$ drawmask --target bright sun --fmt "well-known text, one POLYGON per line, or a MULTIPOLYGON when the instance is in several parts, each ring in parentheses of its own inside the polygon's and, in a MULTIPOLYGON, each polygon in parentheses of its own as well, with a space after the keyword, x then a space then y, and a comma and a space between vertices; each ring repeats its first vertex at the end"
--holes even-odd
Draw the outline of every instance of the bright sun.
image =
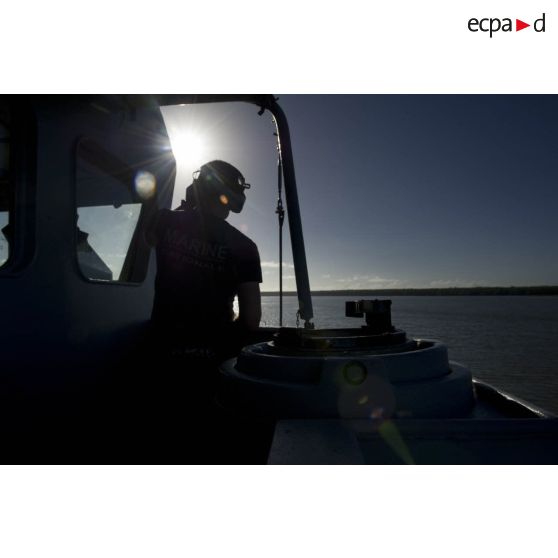
POLYGON ((199 166, 205 162, 204 158, 206 154, 206 146, 204 140, 200 135, 193 132, 188 132, 180 132, 172 137, 171 142, 173 153, 178 163, 182 165, 195 167, 199 166))

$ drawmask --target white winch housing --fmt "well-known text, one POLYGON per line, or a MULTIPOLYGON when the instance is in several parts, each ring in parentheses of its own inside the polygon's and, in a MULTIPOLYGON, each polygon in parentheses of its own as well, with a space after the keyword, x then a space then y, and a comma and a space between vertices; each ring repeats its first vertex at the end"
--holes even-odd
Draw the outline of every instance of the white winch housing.
POLYGON ((474 403, 472 376, 467 368, 449 360, 446 345, 432 340, 408 340, 403 332, 395 329, 379 334, 368 334, 364 328, 341 330, 284 330, 287 341, 281 339, 281 330, 274 341, 246 346, 237 358, 226 361, 221 367, 223 383, 222 402, 226 405, 231 402, 248 412, 283 418, 450 418, 466 417, 470 413, 474 403))

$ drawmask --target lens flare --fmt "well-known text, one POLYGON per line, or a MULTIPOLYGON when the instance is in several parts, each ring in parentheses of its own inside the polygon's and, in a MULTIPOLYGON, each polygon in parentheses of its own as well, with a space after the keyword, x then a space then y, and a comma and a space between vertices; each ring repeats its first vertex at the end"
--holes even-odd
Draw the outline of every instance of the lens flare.
POLYGON ((405 464, 416 464, 410 450, 395 424, 391 420, 386 420, 381 423, 378 429, 379 434, 386 443, 399 457, 405 464))
POLYGON ((343 369, 343 375, 347 383, 354 385, 358 385, 362 384, 365 380, 367 376, 367 371, 365 366, 361 362, 353 361, 346 364, 343 369))
POLYGON ((383 418, 384 414, 384 408, 382 407, 374 407, 370 415, 370 418, 374 419, 378 419, 383 418))
POLYGON ((359 399, 358 400, 358 404, 361 405, 365 405, 369 400, 368 396, 365 394, 359 399))
POLYGON ((155 176, 151 173, 147 171, 139 171, 136 175, 134 181, 134 187, 137 194, 142 200, 147 200, 153 197, 156 191, 156 180, 155 176))

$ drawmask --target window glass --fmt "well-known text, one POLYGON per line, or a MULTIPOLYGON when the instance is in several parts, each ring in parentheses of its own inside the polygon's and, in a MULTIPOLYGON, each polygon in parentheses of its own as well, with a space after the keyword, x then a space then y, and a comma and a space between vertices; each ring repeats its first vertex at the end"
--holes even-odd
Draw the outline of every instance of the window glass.
POLYGON ((139 219, 141 204, 126 204, 119 207, 108 206, 78 207, 77 242, 78 260, 82 271, 88 278, 104 280, 119 280, 133 235, 139 219))

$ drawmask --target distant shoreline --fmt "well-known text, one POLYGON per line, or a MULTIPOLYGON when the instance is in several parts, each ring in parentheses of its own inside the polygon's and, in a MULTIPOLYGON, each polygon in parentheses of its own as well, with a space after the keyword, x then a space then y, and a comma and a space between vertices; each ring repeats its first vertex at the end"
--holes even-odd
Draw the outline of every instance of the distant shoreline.
MULTIPOLYGON (((543 295, 558 295, 558 286, 532 286, 528 287, 479 287, 463 288, 459 287, 447 288, 419 288, 415 289, 411 288, 402 289, 342 290, 320 290, 312 291, 312 296, 336 296, 359 297, 386 296, 501 296, 512 295, 516 296, 543 295)), ((280 292, 274 291, 264 291, 261 296, 278 296, 280 292)), ((297 296, 295 291, 283 292, 283 296, 297 296)))

